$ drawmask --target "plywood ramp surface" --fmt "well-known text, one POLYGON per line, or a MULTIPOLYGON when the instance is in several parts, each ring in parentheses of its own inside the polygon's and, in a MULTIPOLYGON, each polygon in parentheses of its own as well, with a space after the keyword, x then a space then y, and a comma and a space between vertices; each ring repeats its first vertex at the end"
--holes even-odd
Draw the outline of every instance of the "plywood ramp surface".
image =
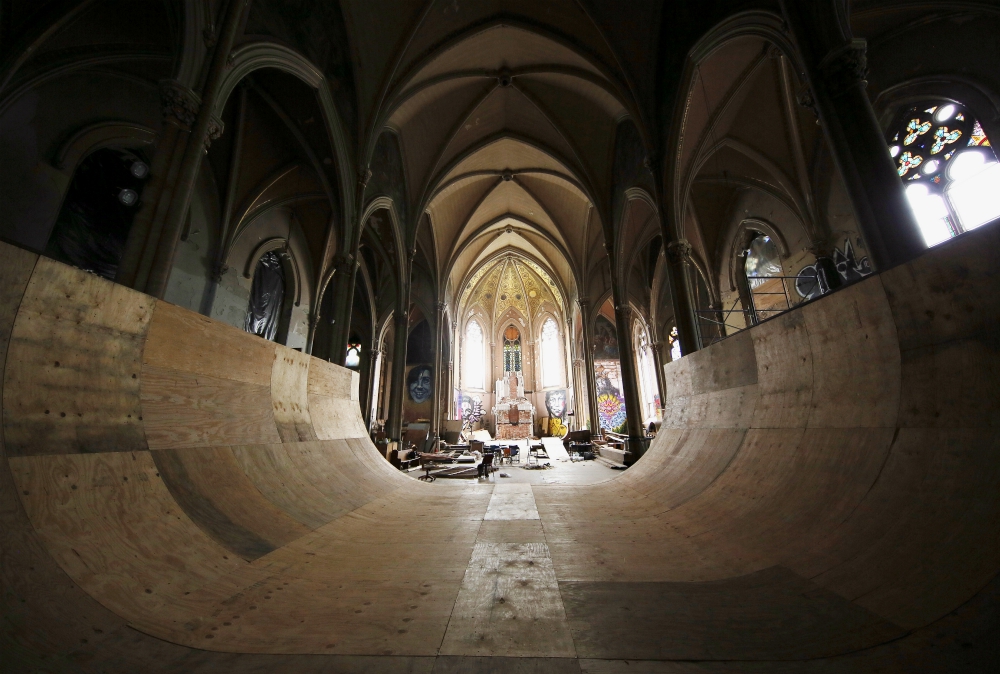
POLYGON ((1000 655, 983 646, 1000 632, 995 606, 1000 593, 1000 348, 1000 235, 987 227, 928 252, 912 263, 857 283, 664 367, 666 422, 645 457, 614 480, 592 485, 424 484, 394 469, 369 441, 359 407, 357 374, 32 254, 0 244, 0 370, 4 375, 0 509, 3 563, 4 671, 131 671, 816 672, 989 671, 1000 655))

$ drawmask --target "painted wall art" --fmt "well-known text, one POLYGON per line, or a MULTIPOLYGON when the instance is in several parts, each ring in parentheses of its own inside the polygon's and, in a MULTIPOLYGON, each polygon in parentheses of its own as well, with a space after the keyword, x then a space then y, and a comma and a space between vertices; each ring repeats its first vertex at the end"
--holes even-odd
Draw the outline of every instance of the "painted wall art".
POLYGON ((481 421, 484 415, 484 407, 481 396, 473 394, 461 393, 459 396, 459 402, 458 407, 460 418, 463 422, 463 429, 469 431, 477 422, 481 421))
POLYGON ((595 360, 607 360, 619 358, 619 348, 617 332, 615 325, 604 316, 598 316, 595 322, 594 331, 594 356, 595 360))
POLYGON ((626 408, 622 390, 620 362, 605 360, 603 361, 595 361, 595 376, 597 387, 597 402, 600 424, 601 428, 617 433, 623 433, 627 431, 627 423, 626 408))
POLYGON ((552 437, 564 437, 568 429, 566 422, 567 392, 563 389, 546 391, 545 398, 545 404, 549 419, 549 432, 552 437))
MULTIPOLYGON (((872 274, 872 269, 868 256, 858 259, 850 238, 845 240, 843 249, 835 249, 833 255, 833 263, 843 283, 852 283, 872 274)), ((795 287, 798 294, 805 300, 810 300, 828 293, 831 288, 825 272, 818 263, 804 267, 798 272, 795 287)))

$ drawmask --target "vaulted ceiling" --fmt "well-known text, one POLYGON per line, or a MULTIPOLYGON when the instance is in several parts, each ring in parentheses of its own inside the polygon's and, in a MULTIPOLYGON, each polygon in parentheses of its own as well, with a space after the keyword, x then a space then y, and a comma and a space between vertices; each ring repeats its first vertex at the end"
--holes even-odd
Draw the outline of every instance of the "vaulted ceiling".
POLYGON ((551 267, 563 287, 576 289, 587 259, 603 242, 591 234, 602 231, 594 196, 608 192, 615 125, 627 112, 618 86, 596 62, 550 37, 516 26, 493 23, 434 53, 401 82, 387 107, 385 127, 398 135, 405 165, 409 203, 428 215, 440 274, 446 294, 456 292, 482 263, 504 247, 519 251, 551 267))

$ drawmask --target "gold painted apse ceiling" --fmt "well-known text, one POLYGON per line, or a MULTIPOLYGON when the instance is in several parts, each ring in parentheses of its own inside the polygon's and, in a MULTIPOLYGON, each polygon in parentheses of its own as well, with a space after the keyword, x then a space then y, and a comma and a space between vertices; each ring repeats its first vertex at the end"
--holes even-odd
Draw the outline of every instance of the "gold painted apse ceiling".
POLYGON ((485 266, 476 272, 463 293, 463 305, 470 308, 477 305, 495 320, 508 309, 513 308, 519 311, 527 318, 534 317, 546 300, 561 312, 563 307, 561 294, 552 278, 540 265, 520 257, 506 256, 493 264, 485 266))

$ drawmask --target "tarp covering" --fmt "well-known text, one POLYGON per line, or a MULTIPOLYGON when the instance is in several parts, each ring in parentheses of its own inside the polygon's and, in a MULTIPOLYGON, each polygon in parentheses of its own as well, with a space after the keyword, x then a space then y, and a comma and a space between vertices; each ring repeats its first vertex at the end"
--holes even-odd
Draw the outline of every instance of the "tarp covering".
POLYGON ((257 265, 253 279, 244 328, 247 332, 252 333, 273 341, 276 336, 284 298, 285 281, 284 270, 279 256, 274 252, 268 252, 262 256, 257 265))

